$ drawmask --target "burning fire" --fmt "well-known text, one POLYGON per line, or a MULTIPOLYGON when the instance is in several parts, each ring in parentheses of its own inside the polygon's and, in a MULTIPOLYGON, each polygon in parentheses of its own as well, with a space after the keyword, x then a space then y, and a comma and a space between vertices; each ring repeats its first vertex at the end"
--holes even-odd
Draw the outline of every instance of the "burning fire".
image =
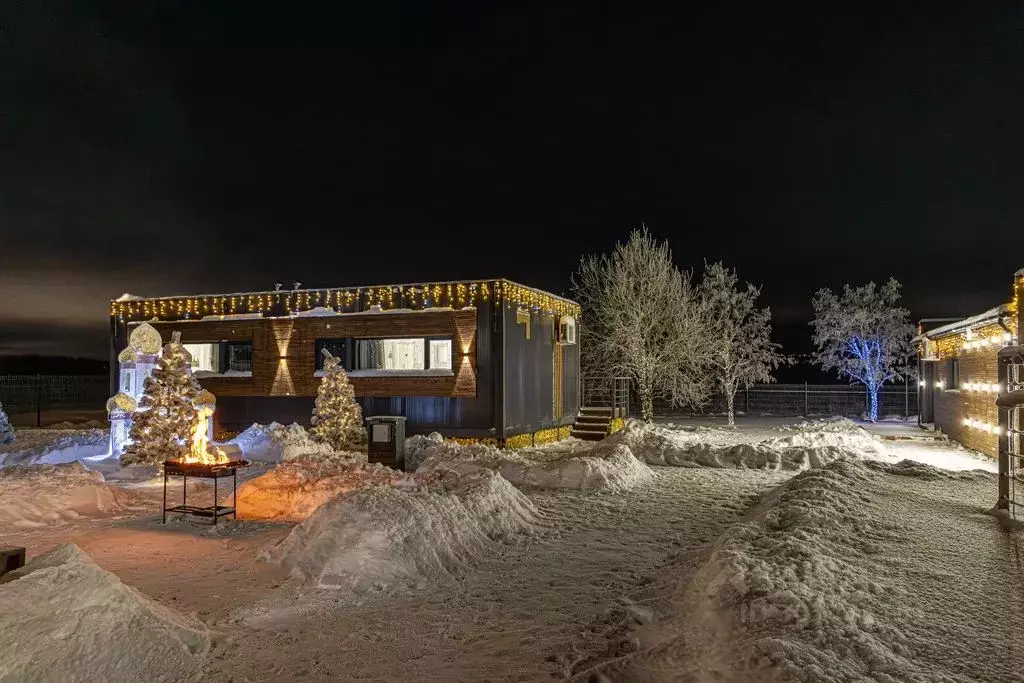
POLYGON ((207 434, 209 417, 214 413, 214 406, 202 405, 196 408, 196 419, 193 426, 193 431, 189 450, 181 460, 186 463, 216 464, 229 462, 229 458, 224 454, 210 448, 207 434))

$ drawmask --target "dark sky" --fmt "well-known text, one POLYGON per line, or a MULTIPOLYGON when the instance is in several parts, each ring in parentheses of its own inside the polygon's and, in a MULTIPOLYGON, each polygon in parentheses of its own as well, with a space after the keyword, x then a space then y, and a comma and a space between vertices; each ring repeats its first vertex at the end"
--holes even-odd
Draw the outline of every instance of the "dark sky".
POLYGON ((946 13, 935 3, 771 3, 707 3, 711 7, 661 14, 626 4, 479 12, 483 2, 438 9, 435 3, 326 3, 318 10, 296 8, 300 3, 213 2, 58 4, 12 0, 0 6, 0 353, 107 354, 107 301, 125 291, 149 295, 268 289, 275 280, 321 286, 503 276, 562 293, 581 253, 605 250, 642 221, 670 242, 681 266, 723 259, 763 288, 789 351, 806 349, 811 295, 818 287, 898 277, 915 318, 975 313, 1007 299, 1024 228, 1024 23, 1017 3, 962 3, 946 13))

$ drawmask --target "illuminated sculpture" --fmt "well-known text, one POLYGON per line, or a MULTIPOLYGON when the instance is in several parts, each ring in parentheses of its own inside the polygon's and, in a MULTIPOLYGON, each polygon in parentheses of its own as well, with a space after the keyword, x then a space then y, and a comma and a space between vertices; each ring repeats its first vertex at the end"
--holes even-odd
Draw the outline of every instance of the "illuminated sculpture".
POLYGON ((137 408, 137 403, 132 397, 124 393, 118 393, 107 401, 106 407, 110 424, 110 455, 121 456, 129 442, 129 438, 133 414, 137 408))

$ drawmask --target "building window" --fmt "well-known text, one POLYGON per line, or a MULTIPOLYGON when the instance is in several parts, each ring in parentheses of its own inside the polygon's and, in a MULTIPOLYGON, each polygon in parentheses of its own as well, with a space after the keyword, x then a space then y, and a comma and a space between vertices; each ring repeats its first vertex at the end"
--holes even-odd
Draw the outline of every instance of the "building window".
POLYGON ((315 367, 317 371, 323 370, 325 358, 323 352, 324 348, 333 356, 340 358, 343 367, 347 367, 346 358, 346 339, 340 338, 338 339, 317 339, 315 346, 315 367))
POLYGON ((429 344, 430 353, 429 360, 429 368, 434 369, 452 369, 452 340, 448 339, 430 339, 429 344))
POLYGON ((425 340, 421 338, 415 339, 356 339, 355 370, 420 370, 425 369, 425 340))
POLYGON ((188 343, 183 345, 191 356, 192 372, 215 373, 220 373, 220 352, 218 343, 188 343))
POLYGON ((575 319, 571 316, 566 315, 561 317, 559 324, 559 342, 567 344, 576 344, 576 324, 575 319))
POLYGON ((251 373, 252 369, 252 355, 253 347, 252 342, 230 342, 226 344, 226 372, 245 373, 251 373))
POLYGON ((452 368, 452 340, 448 338, 404 338, 400 339, 354 339, 353 371, 418 371, 437 370, 443 372, 450 372, 452 368))
POLYGON ((948 363, 946 375, 947 375, 946 389, 959 389, 960 371, 958 358, 951 358, 946 362, 948 363))

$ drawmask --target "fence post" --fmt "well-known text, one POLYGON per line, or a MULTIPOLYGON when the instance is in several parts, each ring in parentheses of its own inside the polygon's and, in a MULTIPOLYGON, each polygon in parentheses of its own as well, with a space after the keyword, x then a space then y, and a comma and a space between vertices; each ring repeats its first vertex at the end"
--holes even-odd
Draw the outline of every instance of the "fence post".
POLYGON ((904 373, 905 383, 905 404, 904 417, 905 421, 909 419, 909 376, 907 372, 904 373))
POLYGON ((42 392, 41 377, 39 373, 36 373, 36 394, 35 398, 36 408, 36 427, 41 427, 41 400, 42 392))
POLYGON ((803 414, 805 418, 809 418, 808 399, 808 383, 809 382, 805 381, 804 386, 804 409, 803 414))

